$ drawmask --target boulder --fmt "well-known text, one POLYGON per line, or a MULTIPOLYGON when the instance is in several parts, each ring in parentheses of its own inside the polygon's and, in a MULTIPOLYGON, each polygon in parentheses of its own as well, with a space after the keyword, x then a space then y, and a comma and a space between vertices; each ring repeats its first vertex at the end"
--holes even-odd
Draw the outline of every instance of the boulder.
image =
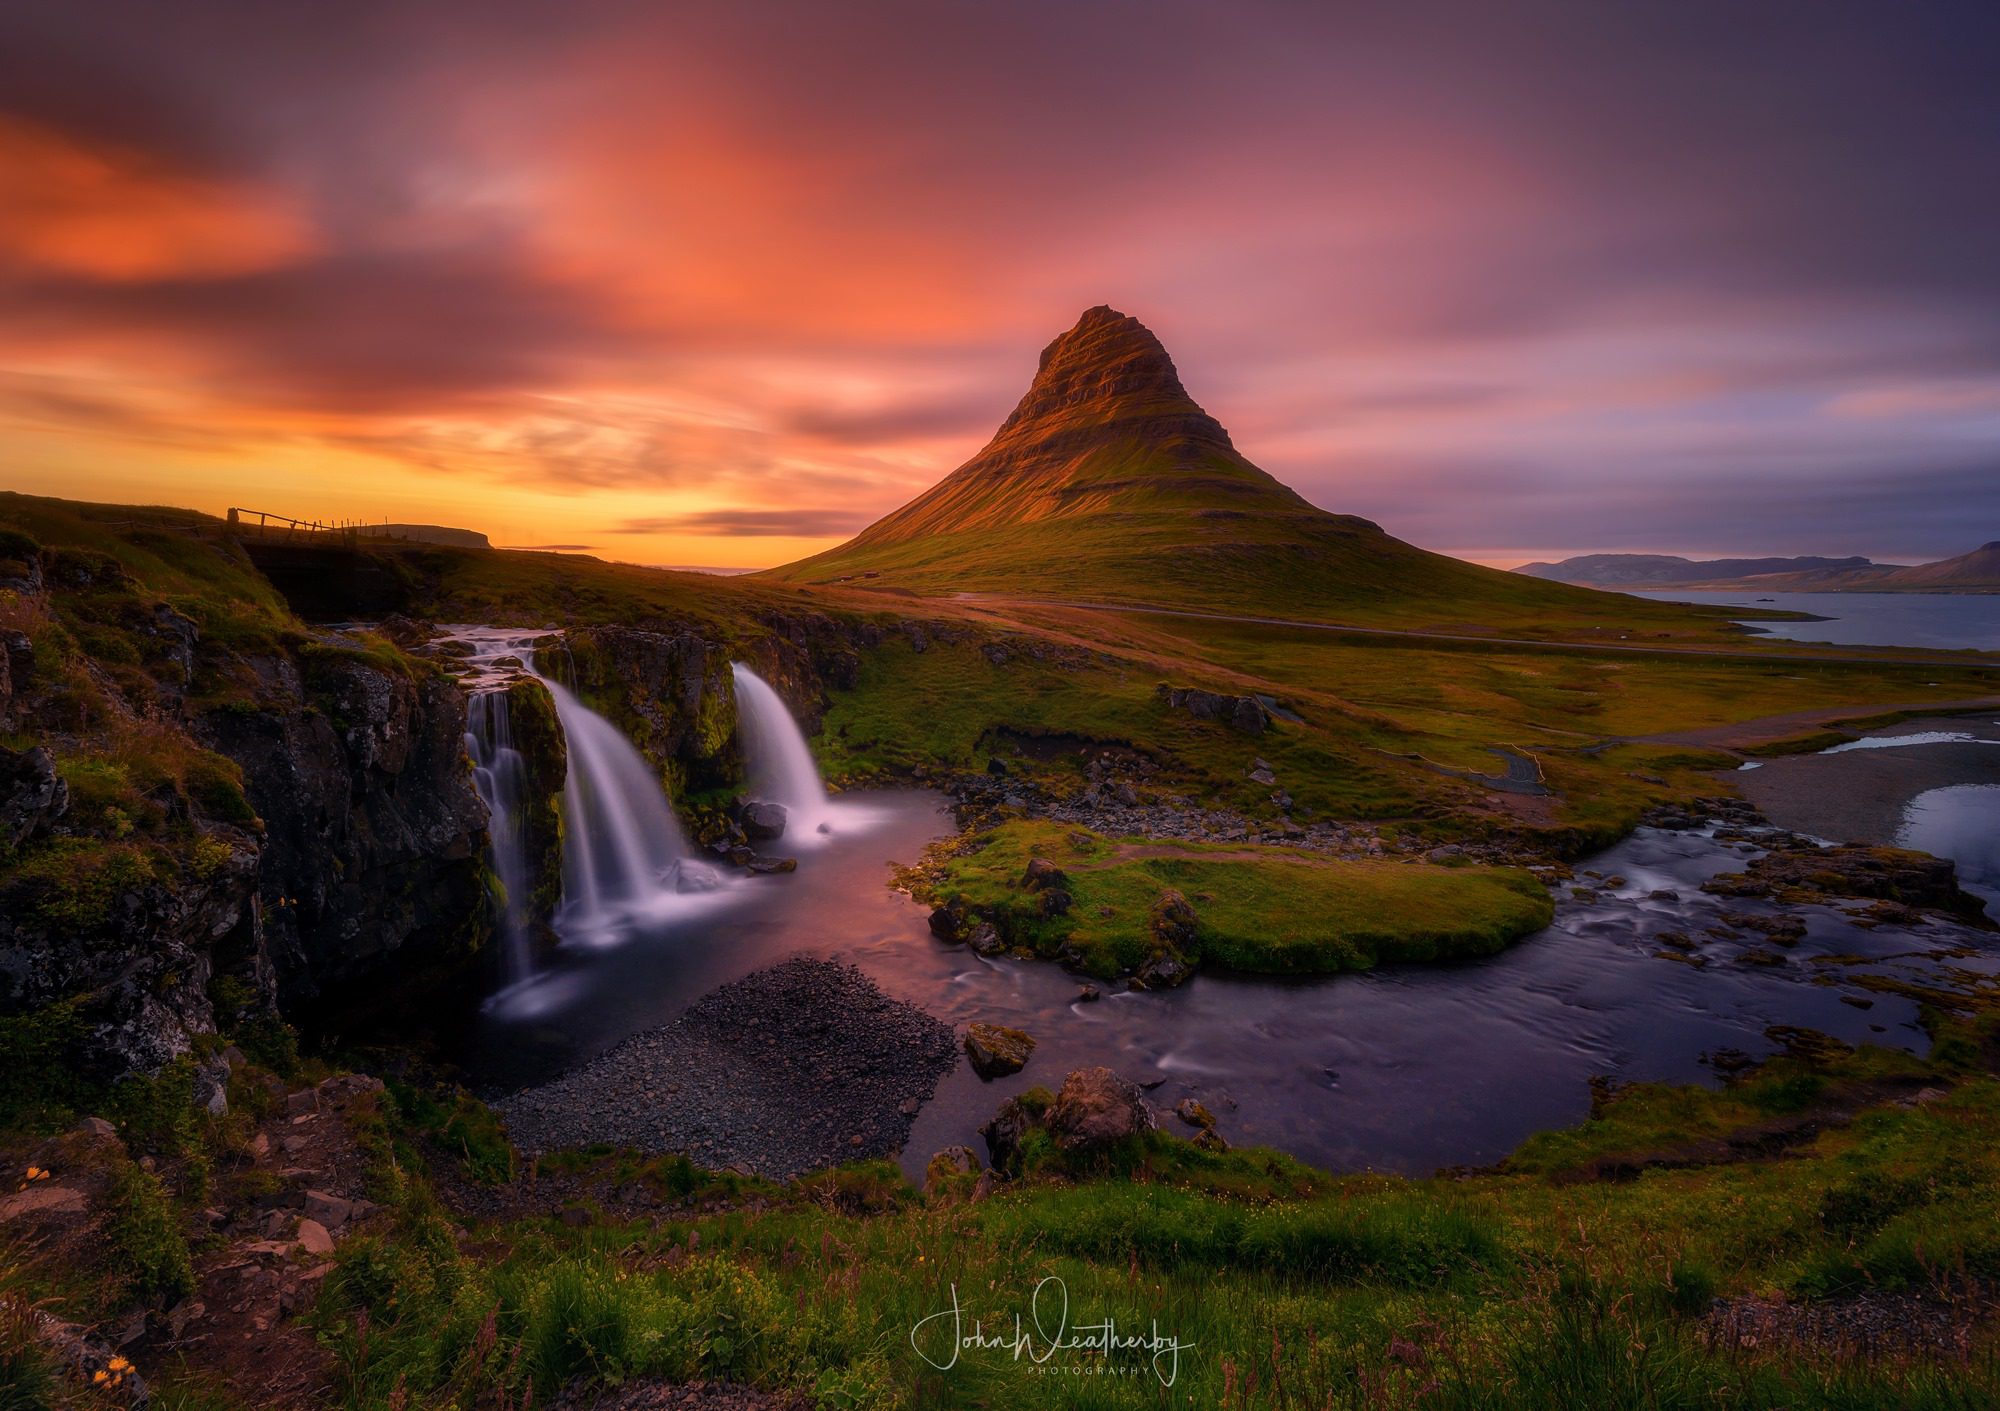
POLYGON ((981 921, 975 925, 966 939, 968 946, 977 954, 988 958, 1004 954, 1008 948, 1005 939, 991 922, 981 921))
POLYGON ((1038 892, 1066 888, 1067 878, 1059 866, 1045 859, 1035 858, 1029 861, 1022 877, 1022 886, 1030 892, 1038 892))
POLYGON ((928 920, 929 930, 940 940, 954 943, 965 939, 970 920, 967 910, 962 902, 954 900, 945 903, 933 909, 928 920))
POLYGON ((989 1081, 1021 1071, 1029 1059, 1037 1041, 1023 1030, 975 1021, 969 1025, 964 1038, 964 1048, 973 1069, 981 1078, 989 1081))
POLYGON ((742 812, 742 825, 747 835, 753 840, 766 841, 774 840, 783 836, 787 822, 787 810, 781 805, 769 802, 753 802, 746 805, 742 812))
POLYGON ((1006 1101, 980 1130, 988 1148, 992 1166, 998 1171, 1019 1172, 1025 1141, 1030 1133, 1042 1127, 1046 1111, 1054 1099, 1045 1088, 1036 1087, 1006 1101))
POLYGON ((1183 688, 1160 684, 1155 694, 1168 708, 1181 710, 1199 719, 1225 724, 1239 732, 1251 735, 1261 735, 1270 728, 1271 717, 1264 705, 1254 696, 1225 695, 1195 688, 1183 688))
POLYGON ((956 1178, 979 1174, 983 1169, 983 1164, 975 1152, 969 1147, 958 1145, 938 1151, 927 1163, 923 1188, 925 1195, 932 1196, 939 1194, 956 1178))
POLYGON ((1140 1088, 1104 1066, 1073 1071, 1064 1081, 1046 1115, 1045 1123, 1058 1149, 1069 1155, 1092 1155, 1157 1129, 1156 1119, 1140 1088))
POLYGON ((1189 1126, 1204 1129, 1215 1127, 1215 1119, 1206 1107, 1196 1098, 1190 1097, 1182 1100, 1175 1108, 1176 1116, 1189 1126))
POLYGON ((1150 955, 1131 976, 1132 987, 1149 990, 1174 988, 1187 982, 1194 974, 1194 966, 1179 953, 1170 949, 1161 949, 1150 955))
POLYGON ((1157 944, 1179 951, 1193 950, 1197 942, 1197 914, 1181 891, 1169 888, 1161 891, 1154 900, 1149 916, 1149 930, 1157 944))
POLYGON ((297 1229, 297 1243, 308 1254, 319 1256, 331 1255, 334 1251, 334 1241, 326 1227, 314 1219, 302 1218, 297 1229))

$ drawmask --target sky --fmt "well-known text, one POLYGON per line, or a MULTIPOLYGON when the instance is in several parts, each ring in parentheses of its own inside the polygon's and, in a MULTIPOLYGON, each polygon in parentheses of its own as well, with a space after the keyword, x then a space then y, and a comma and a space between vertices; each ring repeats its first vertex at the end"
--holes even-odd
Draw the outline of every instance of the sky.
POLYGON ((576 547, 634 563, 770 566, 831 546, 971 457, 1026 389, 1040 348, 1095 303, 1146 321, 1244 454, 1326 509, 1367 516, 1408 541, 1497 565, 1588 551, 1859 554, 1906 562, 1957 554, 2000 532, 2000 6, 1763 0, 1266 3, 1262 0, 910 0, 684 5, 615 0, 346 0, 339 4, 12 0, 0 11, 0 488, 81 498, 472 526, 504 545, 576 547))

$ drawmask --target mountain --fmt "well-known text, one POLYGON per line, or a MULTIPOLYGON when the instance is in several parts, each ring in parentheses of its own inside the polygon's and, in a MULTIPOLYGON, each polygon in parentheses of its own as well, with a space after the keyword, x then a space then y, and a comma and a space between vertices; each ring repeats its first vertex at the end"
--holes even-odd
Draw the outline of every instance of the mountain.
MULTIPOLYGON (((1366 519, 1322 511, 1242 456, 1223 427, 1188 395, 1164 346, 1140 321, 1100 305, 1046 347, 1026 395, 983 449, 933 487, 834 549, 768 572, 783 581, 901 589, 933 596, 970 593, 1133 604, 1391 625, 1583 627, 1590 631, 1654 617, 1653 606, 1480 567, 1405 544, 1366 519)), ((1676 609, 1658 618, 1683 622, 1676 609)))
POLYGON ((1980 592, 2000 591, 2000 541, 1992 541, 1964 555, 1914 566, 1875 563, 1865 558, 1833 559, 1822 558, 1690 560, 1673 556, 1606 554, 1575 557, 1554 564, 1534 563, 1520 566, 1515 573, 1604 588, 1668 588, 1810 592, 1879 591, 1980 592))
POLYGON ((1618 588, 1632 587, 1651 588, 1740 579, 1769 574, 1797 572, 1841 572, 1873 569, 1894 570, 1897 565, 1876 565, 1864 557, 1830 558, 1813 556, 1694 560, 1679 556, 1607 553, 1578 556, 1551 563, 1538 561, 1518 566, 1516 573, 1583 586, 1618 588))

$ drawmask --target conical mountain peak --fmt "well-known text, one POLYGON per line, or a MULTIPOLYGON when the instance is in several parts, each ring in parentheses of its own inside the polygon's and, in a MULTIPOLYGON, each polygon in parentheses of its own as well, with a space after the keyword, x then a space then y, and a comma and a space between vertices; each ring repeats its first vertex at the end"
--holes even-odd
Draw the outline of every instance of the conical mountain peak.
POLYGON ((1181 424, 1168 429, 1229 445, 1227 432, 1203 411, 1184 390, 1176 369, 1163 344, 1143 323, 1104 304, 1085 311, 1072 328, 1057 337, 1043 350, 1035 379, 996 437, 998 443, 1025 426, 1038 431, 1055 430, 1079 416, 1101 423, 1132 418, 1169 418, 1181 424))

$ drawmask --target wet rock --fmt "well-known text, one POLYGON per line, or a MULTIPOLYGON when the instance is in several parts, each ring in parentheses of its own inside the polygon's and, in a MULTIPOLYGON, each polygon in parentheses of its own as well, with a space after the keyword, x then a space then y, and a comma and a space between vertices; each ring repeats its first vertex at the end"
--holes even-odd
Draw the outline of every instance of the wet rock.
POLYGON ((927 1163, 923 1188, 926 1196, 937 1194, 956 1178, 981 1173, 984 1164, 970 1147, 956 1145, 937 1152, 927 1163))
POLYGON ((973 1070, 982 1078, 988 1081, 1022 1071, 1036 1046, 1036 1040, 1023 1030, 979 1022, 968 1025, 964 1040, 964 1048, 973 1070))
POLYGON ((565 654, 578 696, 617 725, 655 768, 676 798, 688 791, 733 785, 740 765, 736 747, 738 719, 729 650, 696 633, 651 631, 602 625, 570 631, 565 638, 565 654))
POLYGON ((1970 920, 1984 917, 1984 903, 1959 888, 1954 864, 1950 860, 1906 849, 1853 845, 1820 848, 1809 846, 1774 850, 1751 860, 1743 872, 1719 876, 1703 883, 1703 890, 1714 895, 1811 899, 1828 896, 1874 899, 1938 911, 1970 920))
POLYGON ((1106 1067, 1092 1067, 1069 1074, 1046 1113, 1046 1126, 1059 1150, 1072 1155, 1091 1155, 1156 1129, 1156 1118, 1139 1088, 1106 1067))
POLYGON ((1175 950, 1162 949, 1149 956, 1132 975, 1131 982, 1135 988, 1151 990, 1175 988, 1193 977, 1194 966, 1175 950))
POLYGON ((1080 989, 1076 998, 1076 1002, 1083 1003, 1093 1003, 1101 999, 1101 993, 1097 986, 1085 983, 1080 989))
POLYGON ((1175 1108, 1175 1114, 1182 1121, 1192 1127, 1205 1129, 1214 1127, 1215 1119, 1206 1107, 1197 1098, 1189 1097, 1182 1100, 1175 1108))
POLYGON ((929 914, 928 925, 931 933, 940 940, 954 943, 964 939, 971 923, 969 913, 962 902, 951 901, 937 907, 929 914))
POLYGON ((488 813, 475 792, 465 746, 467 699, 456 683, 439 676, 406 674, 357 653, 329 652, 299 661, 274 656, 253 662, 269 705, 261 710, 215 709, 194 723, 198 738, 242 767, 247 800, 266 825, 257 883, 265 948, 285 998, 302 1003, 336 993, 354 993, 390 974, 406 974, 476 950, 491 925, 481 848, 488 813))
POLYGON ((796 871, 798 865, 796 858, 777 858, 753 857, 746 865, 748 871, 759 875, 788 874, 796 871))
POLYGON ((742 812, 742 826, 751 839, 763 841, 774 840, 783 836, 787 822, 787 811, 782 805, 768 802, 753 802, 745 806, 742 812))
POLYGON ((1005 953, 1008 949, 1005 939, 991 922, 981 921, 974 926, 966 939, 969 948, 979 955, 985 957, 994 957, 1005 953))

